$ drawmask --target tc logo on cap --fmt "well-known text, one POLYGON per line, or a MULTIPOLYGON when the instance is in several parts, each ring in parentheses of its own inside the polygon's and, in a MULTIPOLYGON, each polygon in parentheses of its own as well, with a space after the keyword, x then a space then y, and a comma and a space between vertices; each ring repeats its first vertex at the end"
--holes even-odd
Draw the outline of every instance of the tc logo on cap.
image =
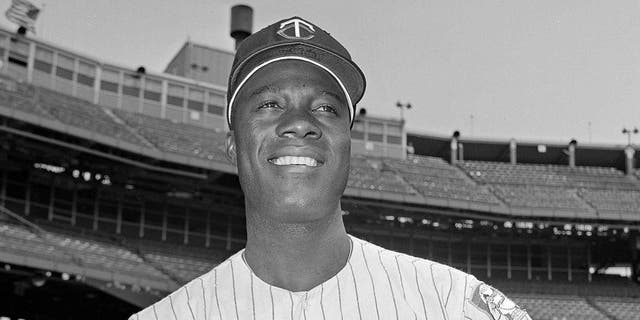
POLYGON ((277 33, 279 35, 287 39, 294 40, 300 39, 303 40, 308 40, 314 37, 315 31, 313 25, 310 24, 298 18, 295 18, 281 23, 280 28, 277 33))

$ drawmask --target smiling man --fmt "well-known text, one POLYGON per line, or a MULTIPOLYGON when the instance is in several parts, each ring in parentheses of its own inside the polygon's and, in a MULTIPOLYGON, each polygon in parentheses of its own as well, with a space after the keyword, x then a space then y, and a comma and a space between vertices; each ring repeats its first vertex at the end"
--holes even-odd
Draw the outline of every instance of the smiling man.
POLYGON ((295 17, 280 21, 247 38, 238 48, 229 81, 227 117, 230 130, 226 145, 228 157, 236 165, 245 200, 247 231, 247 247, 210 271, 130 319, 381 319, 501 319, 524 320, 530 317, 498 291, 463 272, 437 263, 387 250, 347 234, 342 219, 340 200, 347 184, 350 162, 350 130, 355 114, 355 105, 364 94, 365 78, 344 47, 320 28, 300 18, 295 17))

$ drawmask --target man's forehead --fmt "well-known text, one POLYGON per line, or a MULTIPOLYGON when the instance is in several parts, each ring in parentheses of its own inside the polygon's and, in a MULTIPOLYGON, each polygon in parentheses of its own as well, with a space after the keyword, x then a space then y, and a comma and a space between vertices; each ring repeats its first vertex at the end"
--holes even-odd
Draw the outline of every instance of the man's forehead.
MULTIPOLYGON (((292 87, 293 89, 304 90, 321 95, 330 97, 342 103, 346 103, 345 98, 343 95, 330 88, 322 87, 324 88, 314 88, 307 85, 307 84, 300 83, 292 87)), ((249 93, 249 97, 258 96, 265 94, 271 93, 276 94, 280 94, 285 89, 281 85, 275 84, 270 84, 268 85, 264 85, 257 88, 249 93)))
POLYGON ((281 91, 281 87, 276 85, 270 84, 266 85, 264 85, 257 88, 251 92, 249 96, 254 96, 261 95, 267 93, 278 93, 281 91))

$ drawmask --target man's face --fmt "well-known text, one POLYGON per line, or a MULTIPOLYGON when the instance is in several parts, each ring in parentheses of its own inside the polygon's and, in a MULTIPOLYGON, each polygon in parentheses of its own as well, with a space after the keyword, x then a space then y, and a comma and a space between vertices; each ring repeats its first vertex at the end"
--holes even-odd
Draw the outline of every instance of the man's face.
POLYGON ((339 202, 348 180, 350 156, 350 112, 344 94, 335 80, 325 71, 309 63, 295 60, 283 60, 266 66, 255 73, 244 85, 237 97, 233 117, 233 131, 228 135, 227 148, 229 156, 237 164, 240 181, 248 207, 272 215, 271 219, 290 222, 303 222, 316 220, 339 211, 339 202))

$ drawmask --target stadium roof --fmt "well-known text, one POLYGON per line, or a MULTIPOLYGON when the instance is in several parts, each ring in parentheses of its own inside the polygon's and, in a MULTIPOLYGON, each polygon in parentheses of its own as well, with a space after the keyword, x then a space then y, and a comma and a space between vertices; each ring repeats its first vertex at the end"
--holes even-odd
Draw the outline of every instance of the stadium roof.
MULTIPOLYGON (((568 164, 568 157, 567 148, 570 141, 568 139, 566 144, 556 142, 536 141, 517 141, 517 163, 542 164, 553 164, 564 165, 568 164), (539 152, 539 145, 545 146, 545 152, 539 152)), ((621 170, 625 170, 625 164, 624 145, 609 145, 585 143, 578 142, 576 150, 576 165, 581 166, 614 167, 621 170)), ((469 138, 462 136, 458 139, 464 146, 464 160, 489 161, 510 162, 510 140, 500 140, 469 138)), ((438 135, 415 133, 407 133, 407 143, 413 145, 415 154, 439 157, 449 160, 450 154, 450 145, 451 137, 438 135)), ((637 152, 635 158, 639 158, 637 152)))

